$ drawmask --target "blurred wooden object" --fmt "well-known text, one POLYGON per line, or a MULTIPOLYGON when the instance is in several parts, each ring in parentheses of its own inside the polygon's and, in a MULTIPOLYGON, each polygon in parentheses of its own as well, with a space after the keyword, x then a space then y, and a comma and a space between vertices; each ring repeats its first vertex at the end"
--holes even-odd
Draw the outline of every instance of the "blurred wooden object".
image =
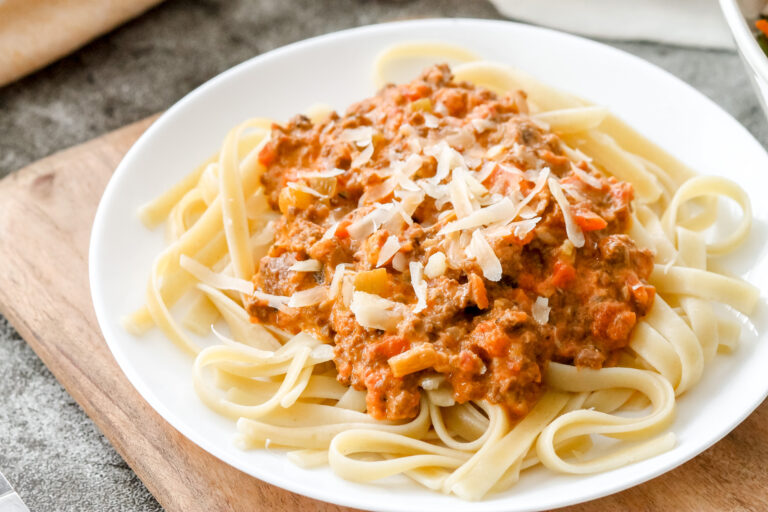
POLYGON ((123 23, 141 14, 163 0, 1 0, 0 5, 0 86, 9 83, 58 59, 123 23))

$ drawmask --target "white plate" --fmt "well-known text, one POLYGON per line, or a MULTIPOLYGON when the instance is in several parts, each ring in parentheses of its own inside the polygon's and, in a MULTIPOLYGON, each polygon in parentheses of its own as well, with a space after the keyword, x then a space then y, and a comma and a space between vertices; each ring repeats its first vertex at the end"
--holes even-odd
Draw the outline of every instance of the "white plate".
POLYGON ((116 360, 138 391, 166 420, 195 443, 227 463, 262 480, 316 499, 365 509, 401 511, 517 511, 559 507, 603 496, 643 482, 679 465, 706 449, 735 427, 762 401, 768 391, 766 323, 768 311, 763 300, 755 317, 756 329, 745 329, 742 346, 733 355, 721 355, 706 370, 702 382, 680 400, 674 430, 678 436, 677 446, 665 454, 611 472, 587 476, 562 476, 543 470, 525 471, 519 483, 509 491, 473 504, 417 487, 402 477, 364 486, 340 480, 327 469, 304 470, 292 465, 280 451, 240 451, 233 445, 234 423, 213 413, 198 400, 191 386, 191 358, 178 350, 156 330, 138 340, 121 329, 119 319, 141 304, 152 259, 164 248, 162 228, 150 233, 140 224, 135 210, 182 177, 218 148, 229 129, 249 116, 267 116, 283 121, 315 102, 326 102, 338 109, 374 93, 370 66, 376 54, 390 44, 411 40, 439 40, 462 45, 491 60, 512 64, 552 84, 608 107, 663 147, 703 173, 724 175, 739 181, 752 197, 756 222, 750 237, 740 252, 727 260, 727 268, 765 289, 768 282, 768 260, 765 256, 768 208, 764 193, 768 188, 768 155, 741 125, 701 94, 663 71, 635 57, 591 41, 540 28, 506 22, 467 20, 423 20, 365 27, 314 38, 256 57, 212 79, 174 105, 142 136, 125 157, 107 187, 96 216, 90 247, 90 280, 97 318, 116 360))

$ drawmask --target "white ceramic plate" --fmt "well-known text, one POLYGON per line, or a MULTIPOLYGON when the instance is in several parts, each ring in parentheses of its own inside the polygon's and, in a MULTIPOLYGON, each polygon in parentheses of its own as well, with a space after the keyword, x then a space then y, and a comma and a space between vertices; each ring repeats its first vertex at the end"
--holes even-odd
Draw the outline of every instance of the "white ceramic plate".
POLYGON ((630 487, 674 468, 706 449, 735 427, 762 401, 768 391, 766 321, 768 314, 763 300, 753 320, 757 327, 744 330, 742 345, 733 355, 721 355, 707 368, 702 382, 680 400, 674 431, 678 436, 678 446, 665 454, 611 472, 587 476, 562 476, 540 469, 525 472, 515 488, 475 504, 419 488, 403 477, 363 486, 340 480, 327 469, 303 470, 291 464, 281 451, 240 451, 233 445, 234 423, 211 412, 198 400, 191 386, 191 360, 155 331, 136 339, 122 330, 118 320, 141 304, 152 260, 164 246, 162 230, 146 231, 137 218, 136 209, 178 180, 219 147, 228 129, 248 117, 265 115, 283 121, 315 102, 325 102, 338 109, 374 93, 370 65, 379 51, 394 43, 412 40, 437 40, 463 45, 490 60, 509 63, 596 103, 606 105, 649 137, 703 173, 725 175, 741 183, 752 197, 756 220, 750 238, 740 252, 726 261, 726 268, 766 290, 768 283, 768 260, 765 256, 768 208, 763 191, 768 190, 768 156, 742 126, 705 97, 667 73, 635 57, 594 42, 548 30, 513 23, 470 20, 424 20, 364 27, 303 41, 249 60, 209 81, 173 106, 139 139, 120 164, 106 190, 96 216, 90 247, 90 280, 97 317, 113 355, 137 390, 166 420, 195 443, 227 463, 262 480, 317 499, 364 509, 402 511, 517 511, 553 508, 592 499, 630 487))

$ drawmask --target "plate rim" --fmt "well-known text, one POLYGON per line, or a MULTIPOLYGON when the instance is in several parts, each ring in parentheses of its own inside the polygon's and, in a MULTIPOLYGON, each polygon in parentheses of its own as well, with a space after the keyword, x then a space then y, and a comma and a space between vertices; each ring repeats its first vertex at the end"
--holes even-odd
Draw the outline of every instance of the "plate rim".
MULTIPOLYGON (((159 116, 152 124, 133 144, 123 157, 111 177, 99 202, 90 234, 88 255, 90 292, 96 316, 102 335, 118 365, 136 391, 161 417, 186 438, 222 462, 264 482, 307 497, 333 504, 367 510, 400 511, 399 507, 389 508, 385 505, 373 508, 354 499, 323 491, 301 481, 297 481, 284 477, 278 472, 261 471, 226 459, 213 443, 209 443, 206 437, 187 427, 144 382, 125 357, 120 357, 119 343, 108 334, 111 330, 108 313, 105 309, 101 285, 97 278, 101 264, 96 256, 105 224, 106 206, 117 192, 117 180, 131 168, 126 164, 139 152, 144 142, 153 138, 155 133, 178 111, 182 109, 199 95, 243 69, 323 41, 347 36, 351 34, 385 30, 391 27, 458 24, 501 25, 516 30, 544 32, 550 37, 573 40, 632 61, 634 65, 673 81, 729 118, 742 133, 742 137, 748 139, 765 153, 765 149, 741 123, 716 103, 692 86, 666 70, 635 55, 601 42, 553 29, 506 20, 466 18, 425 18, 372 24, 340 30, 297 41, 254 56, 219 73, 187 93, 159 116)), ((575 498, 568 496, 556 497, 545 507, 556 508, 586 502, 614 494, 651 480, 680 466, 713 446, 745 420, 768 396, 767 386, 749 406, 733 417, 728 428, 679 456, 672 462, 615 483, 602 486, 599 491, 589 491, 575 498)), ((503 500, 492 502, 462 502, 469 508, 491 512, 501 512, 508 509, 503 500)), ((539 510, 538 506, 519 509, 521 510, 539 510)), ((765 291, 761 288, 761 301, 765 291)))

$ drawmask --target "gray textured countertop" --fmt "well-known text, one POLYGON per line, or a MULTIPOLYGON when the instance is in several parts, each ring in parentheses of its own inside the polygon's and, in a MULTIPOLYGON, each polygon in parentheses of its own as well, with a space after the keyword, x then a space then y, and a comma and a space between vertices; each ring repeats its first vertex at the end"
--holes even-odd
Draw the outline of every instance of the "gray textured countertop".
MULTIPOLYGON (((288 2, 284 0, 239 1, 213 0, 188 1, 172 0, 44 70, 0 90, 0 177, 38 159, 169 107, 184 94, 221 71, 252 56, 303 38, 350 27, 413 17, 456 16, 498 18, 497 12, 486 2, 457 0, 288 2)), ((159 505, 68 394, 4 319, 0 318, 0 395, 4 403, 0 410, 0 467, 33 511, 86 511, 161 510, 159 505)), ((655 63, 697 88, 742 122, 766 146, 768 142, 768 128, 736 52, 687 49, 644 43, 608 43, 655 63)))

